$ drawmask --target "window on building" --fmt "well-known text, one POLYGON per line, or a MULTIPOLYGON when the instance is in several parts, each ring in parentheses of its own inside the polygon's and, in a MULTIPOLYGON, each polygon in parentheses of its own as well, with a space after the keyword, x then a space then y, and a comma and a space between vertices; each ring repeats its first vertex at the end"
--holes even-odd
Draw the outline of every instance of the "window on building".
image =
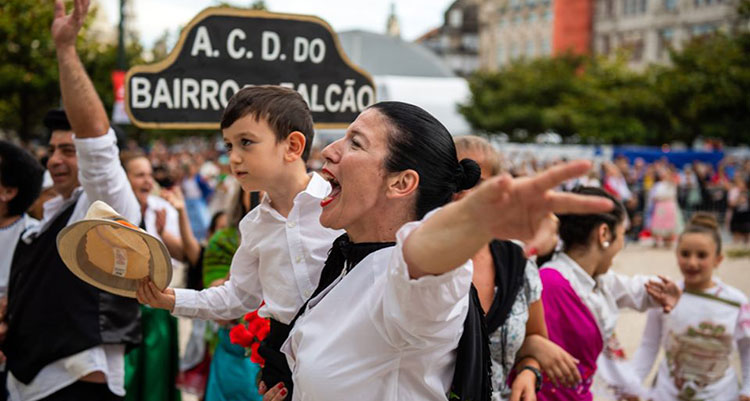
POLYGON ((644 40, 640 39, 633 40, 628 47, 630 48, 631 52, 631 61, 637 62, 641 61, 643 57, 644 47, 644 40))
POLYGON ((461 9, 455 9, 449 12, 449 24, 450 26, 455 28, 459 28, 462 26, 463 20, 463 13, 461 9))
POLYGON ((522 20, 522 17, 519 15, 515 15, 513 19, 513 24, 517 26, 521 24, 522 20))
POLYGON ((553 14, 550 8, 544 11, 544 20, 548 22, 551 22, 553 19, 553 14))
POLYGON ((512 43, 511 46, 511 58, 513 59, 517 59, 520 55, 520 47, 518 43, 512 43))
POLYGON ((479 47, 479 40, 478 35, 468 34, 464 34, 462 37, 461 42, 462 40, 462 46, 466 49, 472 51, 478 51, 479 47))
POLYGON ((535 52, 535 48, 534 43, 532 40, 528 40, 526 43, 525 56, 529 58, 535 57, 534 56, 535 52))
POLYGON ((608 55, 611 51, 611 49, 610 36, 605 34, 606 35, 602 35, 601 40, 601 47, 600 49, 602 54, 608 55))
POLYGON ((615 8, 614 0, 605 0, 606 7, 605 5, 606 14, 609 18, 610 17, 614 16, 614 12, 615 8))
POLYGON ((552 53, 550 40, 547 38, 545 38, 542 42, 542 54, 545 55, 551 55, 552 53))
POLYGON ((504 64, 505 60, 504 48, 502 46, 498 46, 497 49, 496 59, 497 63, 498 66, 502 66, 504 64))
POLYGON ((527 16, 527 22, 530 24, 532 24, 536 22, 538 18, 538 17, 537 13, 533 12, 529 12, 527 16))
POLYGON ((536 6, 537 4, 537 0, 527 0, 526 2, 527 6, 531 8, 536 6))
POLYGON ((667 10, 672 11, 676 9, 677 7, 677 0, 664 0, 664 8, 667 10))
POLYGON ((716 30, 716 26, 715 25, 706 23, 707 24, 701 24, 693 25, 691 28, 691 32, 692 36, 701 36, 712 33, 716 30))
POLYGON ((671 28, 664 28, 659 31, 658 36, 658 57, 661 58, 667 53, 672 45, 674 36, 674 30, 671 28))
POLYGON ((638 12, 639 14, 643 14, 646 13, 648 5, 647 0, 638 0, 638 12))
POLYGON ((514 9, 516 10, 520 8, 521 4, 521 0, 510 0, 510 6, 514 9))

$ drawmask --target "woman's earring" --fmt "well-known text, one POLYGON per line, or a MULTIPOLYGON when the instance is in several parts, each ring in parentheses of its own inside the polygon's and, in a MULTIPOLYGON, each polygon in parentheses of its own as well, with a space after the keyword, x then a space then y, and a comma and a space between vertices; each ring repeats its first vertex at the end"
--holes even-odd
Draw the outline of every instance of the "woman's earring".
POLYGON ((610 246, 610 242, 608 241, 604 241, 602 244, 603 248, 606 249, 610 246))

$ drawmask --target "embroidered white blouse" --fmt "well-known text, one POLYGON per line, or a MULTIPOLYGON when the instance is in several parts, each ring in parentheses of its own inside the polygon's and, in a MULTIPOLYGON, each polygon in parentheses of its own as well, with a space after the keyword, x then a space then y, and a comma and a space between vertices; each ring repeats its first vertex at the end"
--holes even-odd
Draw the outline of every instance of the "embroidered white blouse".
POLYGON ((264 300, 266 304, 259 310, 259 315, 272 318, 287 325, 317 287, 323 266, 333 242, 343 231, 323 228, 318 220, 322 211, 320 203, 330 190, 330 184, 314 172, 305 190, 295 196, 290 214, 285 218, 272 207, 270 198, 266 195, 259 206, 248 213, 240 223, 241 242, 232 260, 229 280, 222 285, 198 291, 187 289, 174 289, 176 298, 173 314, 177 316, 205 319, 235 319, 259 307, 264 300))
POLYGON ((405 400, 445 400, 454 373, 455 353, 468 309, 468 296, 472 275, 471 261, 452 271, 439 276, 427 276, 416 279, 410 279, 402 248, 404 241, 421 222, 410 222, 397 231, 397 245, 376 251, 366 257, 350 272, 336 281, 308 304, 306 311, 299 319, 282 349, 287 356, 295 383, 294 400, 324 400, 347 399, 360 401, 405 400))

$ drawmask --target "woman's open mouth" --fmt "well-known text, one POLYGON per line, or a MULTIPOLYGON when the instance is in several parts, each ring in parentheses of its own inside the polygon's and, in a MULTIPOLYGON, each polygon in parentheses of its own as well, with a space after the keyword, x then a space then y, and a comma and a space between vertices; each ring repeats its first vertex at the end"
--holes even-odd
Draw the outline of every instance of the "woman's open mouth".
POLYGON ((325 207, 335 200, 341 192, 341 187, 335 177, 331 172, 326 169, 321 170, 321 175, 330 183, 331 187, 331 191, 320 203, 321 207, 325 207))

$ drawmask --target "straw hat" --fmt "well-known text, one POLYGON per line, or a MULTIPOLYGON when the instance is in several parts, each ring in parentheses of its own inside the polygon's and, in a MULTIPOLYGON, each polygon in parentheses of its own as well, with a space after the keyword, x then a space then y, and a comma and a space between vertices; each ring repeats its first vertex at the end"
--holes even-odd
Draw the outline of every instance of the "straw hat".
POLYGON ((171 259, 165 246, 159 239, 128 222, 103 201, 96 201, 90 207, 84 219, 67 226, 57 236, 58 253, 69 270, 82 280, 100 289, 118 295, 135 298, 138 280, 148 276, 159 289, 165 289, 170 282, 172 275, 171 259))

